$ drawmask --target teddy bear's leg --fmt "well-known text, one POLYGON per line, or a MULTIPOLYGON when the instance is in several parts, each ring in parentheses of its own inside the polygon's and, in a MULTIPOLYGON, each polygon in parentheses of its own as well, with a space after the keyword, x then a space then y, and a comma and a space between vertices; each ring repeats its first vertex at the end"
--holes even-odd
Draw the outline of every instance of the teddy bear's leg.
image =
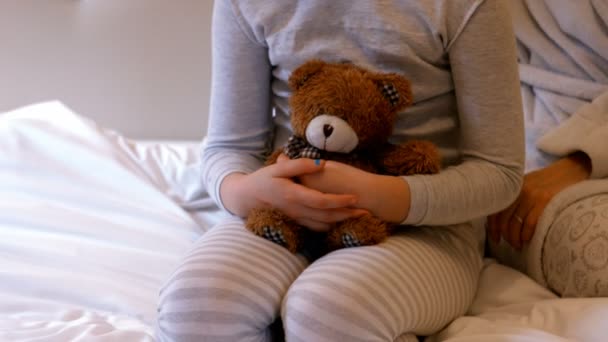
POLYGON ((300 248, 302 242, 301 240, 302 228, 294 221, 278 210, 274 209, 254 209, 249 214, 247 218, 246 227, 257 235, 282 246, 294 253, 300 248))
POLYGON ((328 246, 331 250, 340 248, 373 245, 382 242, 389 234, 389 226, 383 221, 376 217, 369 215, 348 219, 337 224, 336 227, 328 232, 327 239, 328 246))

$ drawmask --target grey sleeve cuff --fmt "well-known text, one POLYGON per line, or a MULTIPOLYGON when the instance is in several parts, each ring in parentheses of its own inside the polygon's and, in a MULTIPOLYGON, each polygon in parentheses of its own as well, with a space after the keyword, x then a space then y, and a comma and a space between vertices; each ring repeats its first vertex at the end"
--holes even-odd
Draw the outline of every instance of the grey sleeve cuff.
POLYGON ((252 156, 240 153, 228 152, 217 152, 212 154, 205 156, 203 160, 203 180, 210 196, 217 205, 223 210, 230 213, 223 204, 220 193, 220 189, 222 182, 227 175, 234 173, 251 173, 260 168, 262 164, 258 159, 252 156))
POLYGON ((608 176, 608 91, 590 103, 585 105, 577 112, 557 127, 547 133, 538 140, 537 147, 544 152, 561 157, 577 151, 585 152, 589 156, 592 166, 591 178, 594 179, 604 178, 608 176))
POLYGON ((427 213, 428 205, 428 195, 429 191, 422 177, 412 176, 403 177, 409 186, 410 192, 410 207, 408 215, 401 224, 408 225, 420 225, 427 213))

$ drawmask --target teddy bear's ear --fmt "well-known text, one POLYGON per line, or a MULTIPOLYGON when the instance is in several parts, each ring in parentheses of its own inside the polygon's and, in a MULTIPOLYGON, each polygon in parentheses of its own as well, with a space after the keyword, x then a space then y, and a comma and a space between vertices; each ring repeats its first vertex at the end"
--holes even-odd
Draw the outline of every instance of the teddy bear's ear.
POLYGON ((297 90, 307 82, 312 76, 320 71, 326 64, 326 63, 320 60, 311 60, 305 63, 294 70, 289 78, 288 83, 292 90, 297 90))
POLYGON ((412 104, 413 98, 410 83, 404 76, 392 73, 390 74, 377 74, 372 77, 382 95, 390 104, 395 110, 401 110, 412 104))

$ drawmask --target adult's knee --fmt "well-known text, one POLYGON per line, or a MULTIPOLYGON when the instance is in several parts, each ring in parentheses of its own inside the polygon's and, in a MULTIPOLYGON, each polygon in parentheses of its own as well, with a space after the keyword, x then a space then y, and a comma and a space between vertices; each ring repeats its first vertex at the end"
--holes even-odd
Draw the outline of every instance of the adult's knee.
POLYGON ((608 194, 588 197, 573 203, 560 213, 555 219, 547 234, 543 250, 542 261, 543 273, 549 287, 558 294, 565 297, 603 297, 608 296, 608 194))

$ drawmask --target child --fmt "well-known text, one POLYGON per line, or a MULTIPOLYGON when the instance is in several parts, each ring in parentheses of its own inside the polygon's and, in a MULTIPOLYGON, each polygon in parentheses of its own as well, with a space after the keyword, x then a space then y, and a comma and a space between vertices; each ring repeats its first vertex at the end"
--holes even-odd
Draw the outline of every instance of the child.
POLYGON ((473 227, 472 220, 500 210, 512 202, 520 189, 523 165, 523 128, 514 36, 504 0, 267 1, 216 0, 213 23, 213 76, 208 140, 203 155, 202 180, 217 204, 235 216, 210 229, 192 248, 160 293, 158 335, 162 341, 271 341, 271 324, 281 318, 286 341, 416 341, 416 335, 432 334, 466 311, 476 290, 484 231, 473 227), (413 84, 414 104, 401 115, 391 140, 397 142, 412 138, 430 139, 441 148, 445 168, 440 174, 393 177, 370 174, 339 163, 297 159, 263 167, 263 159, 268 152, 283 145, 290 133, 287 78, 296 67, 313 58, 329 61, 346 60, 366 68, 403 74, 413 84), (324 231, 330 223, 368 212, 386 220, 412 226, 376 246, 341 249, 315 260, 289 253, 285 248, 247 232, 242 219, 251 208, 266 205, 277 207, 303 225, 315 231, 324 231), (306 186, 292 182, 294 176, 305 180, 306 186))

